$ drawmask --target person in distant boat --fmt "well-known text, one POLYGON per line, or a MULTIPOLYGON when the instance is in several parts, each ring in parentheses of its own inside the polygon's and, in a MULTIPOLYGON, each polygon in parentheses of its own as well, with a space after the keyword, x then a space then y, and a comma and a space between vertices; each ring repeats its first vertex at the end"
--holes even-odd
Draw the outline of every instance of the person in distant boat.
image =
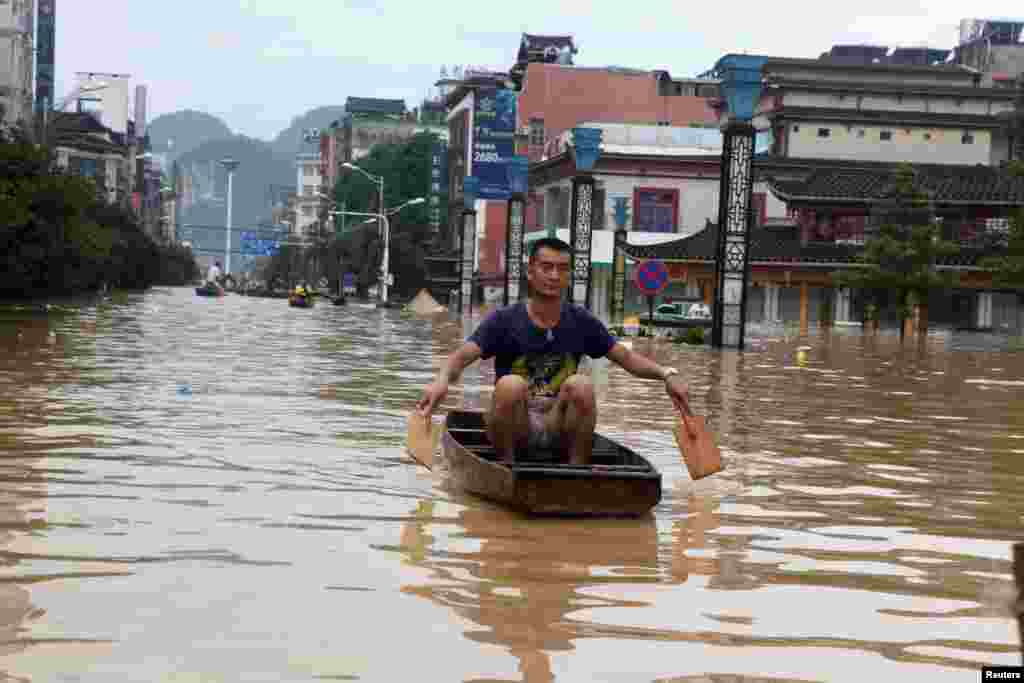
POLYGON ((527 301, 500 308, 488 315, 468 339, 444 363, 436 379, 427 387, 416 408, 427 418, 446 397, 450 383, 456 382, 465 368, 477 360, 495 357, 496 382, 489 410, 484 414, 488 435, 503 462, 514 462, 516 448, 564 449, 572 464, 589 464, 597 416, 594 389, 590 379, 576 371, 584 354, 593 358, 607 357, 636 377, 664 381, 667 393, 679 410, 690 415, 688 387, 675 368, 666 368, 626 347, 611 335, 604 324, 583 307, 562 302, 562 292, 569 283, 571 247, 557 238, 543 238, 533 243, 528 260, 527 277, 530 289, 527 301))
POLYGON ((207 271, 206 280, 208 284, 213 284, 219 286, 219 281, 222 275, 220 260, 216 260, 207 271))

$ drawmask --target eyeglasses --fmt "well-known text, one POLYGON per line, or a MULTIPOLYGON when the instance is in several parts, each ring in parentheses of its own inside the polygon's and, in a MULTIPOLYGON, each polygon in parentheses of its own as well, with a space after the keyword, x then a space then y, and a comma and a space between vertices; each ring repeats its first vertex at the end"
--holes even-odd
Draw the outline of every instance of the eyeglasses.
POLYGON ((570 272, 570 263, 558 263, 539 261, 535 263, 539 271, 545 274, 551 274, 556 272, 560 275, 568 275, 570 272))

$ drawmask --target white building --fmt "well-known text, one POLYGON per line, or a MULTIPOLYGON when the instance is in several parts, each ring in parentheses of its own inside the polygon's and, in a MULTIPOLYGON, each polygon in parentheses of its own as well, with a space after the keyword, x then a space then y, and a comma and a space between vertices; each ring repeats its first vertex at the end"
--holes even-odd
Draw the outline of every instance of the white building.
POLYGON ((14 124, 20 121, 31 124, 33 104, 34 46, 33 34, 34 0, 0 0, 0 123, 14 124))
POLYGON ((303 238, 316 237, 319 222, 321 205, 324 200, 320 197, 320 193, 327 194, 322 185, 320 154, 312 152, 306 152, 296 155, 296 214, 294 230, 295 235, 303 238))
POLYGON ((76 111, 93 113, 104 126, 116 133, 125 134, 128 129, 128 122, 133 119, 132 87, 131 76, 126 74, 115 74, 91 72, 78 72, 76 76, 76 83, 74 92, 74 102, 66 103, 75 106, 76 111))

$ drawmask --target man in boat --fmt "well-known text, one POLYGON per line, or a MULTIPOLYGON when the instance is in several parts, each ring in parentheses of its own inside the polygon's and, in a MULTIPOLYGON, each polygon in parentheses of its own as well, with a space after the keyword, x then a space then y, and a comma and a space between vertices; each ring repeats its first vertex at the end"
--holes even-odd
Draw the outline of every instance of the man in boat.
POLYGON ((688 388, 675 368, 667 368, 627 348, 612 336, 603 323, 582 306, 564 303, 561 296, 570 279, 570 246, 560 239, 546 238, 535 241, 530 250, 527 272, 529 299, 493 311, 465 342, 444 363, 436 379, 426 388, 417 408, 427 418, 445 398, 450 384, 456 382, 465 368, 477 360, 495 357, 496 382, 489 410, 485 412, 488 435, 503 462, 514 462, 516 448, 564 449, 571 464, 589 464, 597 416, 594 389, 590 378, 576 372, 583 354, 596 358, 605 356, 636 377, 664 382, 666 391, 678 409, 689 415, 688 388))
POLYGON ((207 285, 211 284, 214 286, 219 286, 219 280, 221 277, 221 264, 219 260, 216 260, 213 265, 210 266, 207 272, 206 279, 207 285))

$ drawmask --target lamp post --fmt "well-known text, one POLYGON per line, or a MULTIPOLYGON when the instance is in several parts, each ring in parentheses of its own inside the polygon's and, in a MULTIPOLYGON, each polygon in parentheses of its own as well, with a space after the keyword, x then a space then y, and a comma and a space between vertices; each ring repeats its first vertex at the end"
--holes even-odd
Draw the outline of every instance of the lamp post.
POLYGON ((226 277, 230 272, 231 243, 232 221, 233 177, 234 172, 240 164, 237 160, 228 157, 220 160, 220 164, 226 169, 228 175, 227 190, 227 209, 225 239, 225 247, 224 276, 226 277))
MULTIPOLYGON (((374 183, 378 185, 378 236, 384 240, 384 225, 386 221, 384 217, 384 177, 375 175, 368 172, 356 165, 349 162, 344 162, 341 166, 348 169, 358 171, 374 183)), ((382 283, 379 287, 380 301, 386 304, 386 291, 387 287, 386 283, 382 283)), ((383 255, 385 262, 387 259, 387 245, 385 240, 384 255, 383 255)))
POLYGON ((330 211, 330 215, 349 215, 369 217, 377 220, 384 225, 384 245, 381 282, 380 286, 380 299, 381 306, 386 307, 388 303, 388 289, 391 278, 389 264, 390 225, 388 217, 396 213, 405 207, 424 203, 426 199, 422 197, 418 197, 391 209, 376 213, 341 211, 330 211))
POLYGON ((515 156, 508 160, 507 169, 511 194, 508 204, 508 217, 507 221, 504 302, 505 306, 520 301, 520 293, 524 232, 525 199, 528 188, 528 174, 529 158, 524 156, 515 156))
POLYGON ((752 217, 753 156, 755 131, 750 122, 760 98, 764 57, 730 54, 721 58, 713 69, 720 75, 726 108, 722 125, 723 139, 719 196, 718 237, 715 265, 715 290, 712 326, 712 345, 717 347, 744 348, 745 312, 749 275, 749 248, 752 217))
POLYGON ((593 203, 595 182, 591 173, 600 153, 600 148, 603 129, 578 127, 572 130, 574 155, 576 173, 572 180, 571 212, 570 221, 570 245, 572 249, 572 262, 569 301, 586 307, 590 307, 591 291, 591 245, 594 209, 593 203))

